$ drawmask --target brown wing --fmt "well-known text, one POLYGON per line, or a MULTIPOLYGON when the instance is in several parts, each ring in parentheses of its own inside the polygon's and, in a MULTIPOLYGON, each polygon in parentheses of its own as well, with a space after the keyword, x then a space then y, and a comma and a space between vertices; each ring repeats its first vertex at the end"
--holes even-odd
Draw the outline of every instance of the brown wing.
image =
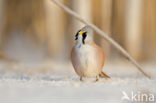
POLYGON ((74 47, 72 47, 71 54, 71 61, 74 68, 76 67, 76 58, 73 56, 75 56, 75 52, 74 47))
POLYGON ((103 50, 93 42, 92 45, 98 50, 96 51, 98 55, 97 56, 98 59, 97 59, 101 66, 100 65, 101 69, 100 67, 101 71, 102 72, 98 75, 102 78, 107 77, 105 78, 110 78, 110 76, 109 76, 105 73, 102 71, 102 69, 104 65, 104 61, 105 59, 103 50))
POLYGON ((98 46, 93 42, 92 41, 92 45, 96 48, 97 59, 100 64, 101 69, 101 71, 104 65, 105 58, 104 55, 104 51, 98 46))

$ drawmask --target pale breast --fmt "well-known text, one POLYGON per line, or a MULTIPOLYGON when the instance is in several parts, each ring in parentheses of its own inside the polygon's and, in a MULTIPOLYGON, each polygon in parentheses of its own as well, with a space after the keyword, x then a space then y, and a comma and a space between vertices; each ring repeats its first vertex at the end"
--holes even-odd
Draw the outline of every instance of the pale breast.
POLYGON ((98 63, 97 56, 96 48, 90 45, 86 45, 88 44, 84 45, 81 45, 81 47, 75 47, 74 50, 74 55, 73 55, 75 59, 74 61, 77 62, 73 64, 75 65, 74 68, 78 75, 82 76, 93 77, 91 76, 96 76, 100 73, 98 72, 101 72, 100 64, 98 63))

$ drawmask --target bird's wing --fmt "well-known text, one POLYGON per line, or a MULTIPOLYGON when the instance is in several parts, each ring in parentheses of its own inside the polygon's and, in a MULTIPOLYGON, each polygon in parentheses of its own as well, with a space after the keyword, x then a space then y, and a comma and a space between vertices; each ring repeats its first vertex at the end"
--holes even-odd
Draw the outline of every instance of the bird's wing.
POLYGON ((100 64, 100 67, 103 68, 105 59, 104 55, 104 51, 97 45, 93 42, 92 44, 96 49, 97 59, 100 64))

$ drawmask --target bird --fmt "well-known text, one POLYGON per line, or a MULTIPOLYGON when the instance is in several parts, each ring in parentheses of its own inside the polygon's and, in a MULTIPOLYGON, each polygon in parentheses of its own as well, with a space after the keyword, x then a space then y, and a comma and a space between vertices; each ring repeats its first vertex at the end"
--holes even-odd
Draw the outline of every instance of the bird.
POLYGON ((89 77, 87 78, 93 77, 94 79, 94 76, 97 82, 100 78, 111 78, 107 74, 102 71, 104 64, 105 59, 104 52, 99 46, 95 43, 93 38, 94 34, 92 27, 88 25, 87 25, 78 30, 78 31, 75 36, 75 44, 72 48, 71 53, 71 62, 75 71, 80 77, 80 81, 83 81, 83 77, 89 77))

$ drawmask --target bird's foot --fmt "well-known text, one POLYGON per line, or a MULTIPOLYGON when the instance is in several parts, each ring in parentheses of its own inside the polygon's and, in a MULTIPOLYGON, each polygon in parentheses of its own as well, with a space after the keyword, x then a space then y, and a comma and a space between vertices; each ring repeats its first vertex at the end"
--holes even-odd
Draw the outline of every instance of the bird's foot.
POLYGON ((81 75, 80 80, 81 81, 83 81, 83 77, 81 75))
POLYGON ((96 81, 99 81, 99 76, 96 76, 96 81))

